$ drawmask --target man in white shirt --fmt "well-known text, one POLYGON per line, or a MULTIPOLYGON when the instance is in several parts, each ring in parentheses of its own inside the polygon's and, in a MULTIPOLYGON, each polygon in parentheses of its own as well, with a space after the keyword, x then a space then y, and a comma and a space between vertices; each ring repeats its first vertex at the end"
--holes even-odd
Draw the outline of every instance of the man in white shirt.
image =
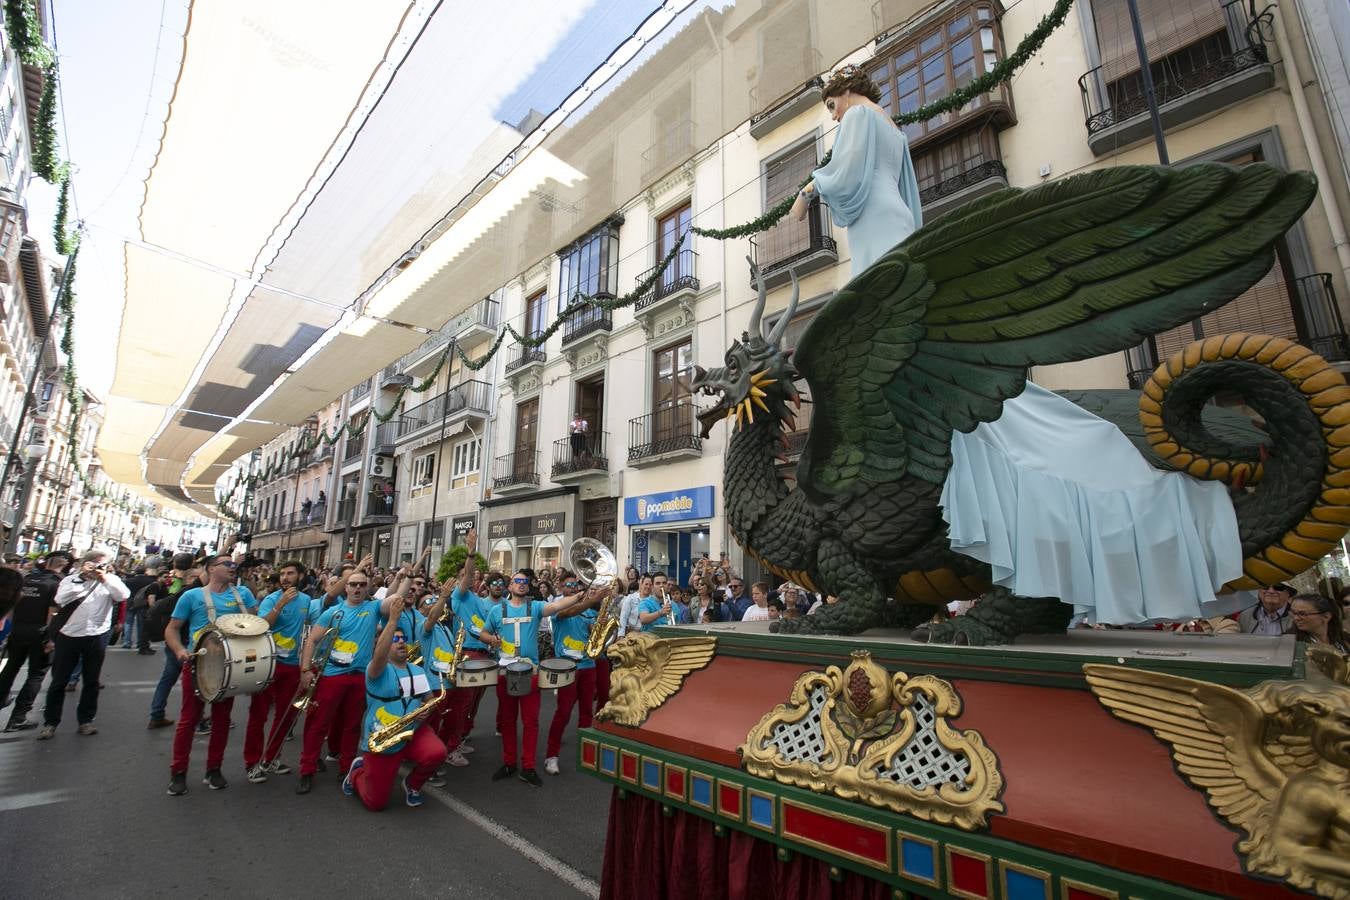
POLYGON ((84 680, 77 708, 78 732, 84 736, 98 733, 94 725, 99 697, 99 678, 106 648, 106 636, 116 604, 130 598, 129 590, 107 563, 108 553, 101 551, 92 551, 84 555, 76 572, 62 580, 54 597, 58 610, 53 620, 54 662, 53 673, 44 711, 44 724, 38 736, 39 741, 53 738, 62 717, 66 685, 78 662, 82 664, 84 680))
POLYGON ((752 585, 751 594, 753 605, 747 608, 742 617, 742 621, 758 621, 770 619, 768 607, 768 584, 761 582, 757 582, 752 585))

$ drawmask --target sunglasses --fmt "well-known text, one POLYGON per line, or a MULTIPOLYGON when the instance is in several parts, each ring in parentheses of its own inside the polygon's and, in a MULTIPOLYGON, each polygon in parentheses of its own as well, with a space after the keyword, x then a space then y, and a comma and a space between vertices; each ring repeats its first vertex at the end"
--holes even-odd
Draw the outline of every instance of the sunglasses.
POLYGON ((516 577, 511 580, 511 584, 529 584, 529 579, 524 577, 516 577))
POLYGON ((392 638, 392 643, 397 644, 406 643, 407 639, 406 636, 395 634, 392 638))
POLYGON ((369 586, 369 582, 354 582, 348 581, 347 586, 351 588, 365 588, 369 586))
POLYGON ((575 587, 579 586, 579 582, 570 580, 563 583, 565 587, 575 587))
POLYGON ((490 586, 496 586, 498 587, 505 586, 506 582, 502 580, 494 580, 487 583, 490 586))
POLYGON ((237 565, 234 561, 228 560, 223 560, 215 562, 211 565, 216 566, 224 566, 228 568, 233 569, 237 567, 237 565))

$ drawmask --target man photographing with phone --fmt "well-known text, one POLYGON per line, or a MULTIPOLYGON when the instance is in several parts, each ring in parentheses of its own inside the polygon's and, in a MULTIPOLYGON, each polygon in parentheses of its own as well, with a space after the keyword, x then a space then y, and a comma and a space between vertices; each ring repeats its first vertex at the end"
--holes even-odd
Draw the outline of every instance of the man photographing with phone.
POLYGON ((131 593, 108 564, 108 553, 96 550, 84 554, 75 573, 62 580, 54 598, 58 609, 50 624, 48 633, 54 644, 54 661, 52 682, 47 695, 43 726, 38 736, 38 740, 47 740, 54 736, 62 717, 66 684, 78 661, 82 664, 84 679, 77 709, 78 730, 81 735, 96 735, 97 730, 93 723, 96 716, 99 696, 99 677, 106 649, 105 636, 111 626, 112 613, 118 603, 127 600, 131 593))

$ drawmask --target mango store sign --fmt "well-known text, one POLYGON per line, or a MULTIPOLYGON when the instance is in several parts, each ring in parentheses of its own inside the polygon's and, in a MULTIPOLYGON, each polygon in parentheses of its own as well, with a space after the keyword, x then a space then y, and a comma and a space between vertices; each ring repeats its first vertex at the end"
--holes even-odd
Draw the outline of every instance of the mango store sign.
POLYGON ((624 502, 624 521, 626 525, 645 525, 710 518, 714 513, 714 487, 710 485, 682 490, 656 493, 626 498, 624 502))

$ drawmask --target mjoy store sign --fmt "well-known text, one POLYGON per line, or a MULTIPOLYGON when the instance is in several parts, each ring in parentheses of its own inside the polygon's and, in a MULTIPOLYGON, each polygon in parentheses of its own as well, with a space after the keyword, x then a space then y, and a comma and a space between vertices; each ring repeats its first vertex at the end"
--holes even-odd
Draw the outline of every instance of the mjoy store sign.
POLYGON ((683 490, 656 493, 627 498, 624 502, 624 521, 627 526, 648 525, 711 518, 714 513, 714 487, 710 485, 683 490))

